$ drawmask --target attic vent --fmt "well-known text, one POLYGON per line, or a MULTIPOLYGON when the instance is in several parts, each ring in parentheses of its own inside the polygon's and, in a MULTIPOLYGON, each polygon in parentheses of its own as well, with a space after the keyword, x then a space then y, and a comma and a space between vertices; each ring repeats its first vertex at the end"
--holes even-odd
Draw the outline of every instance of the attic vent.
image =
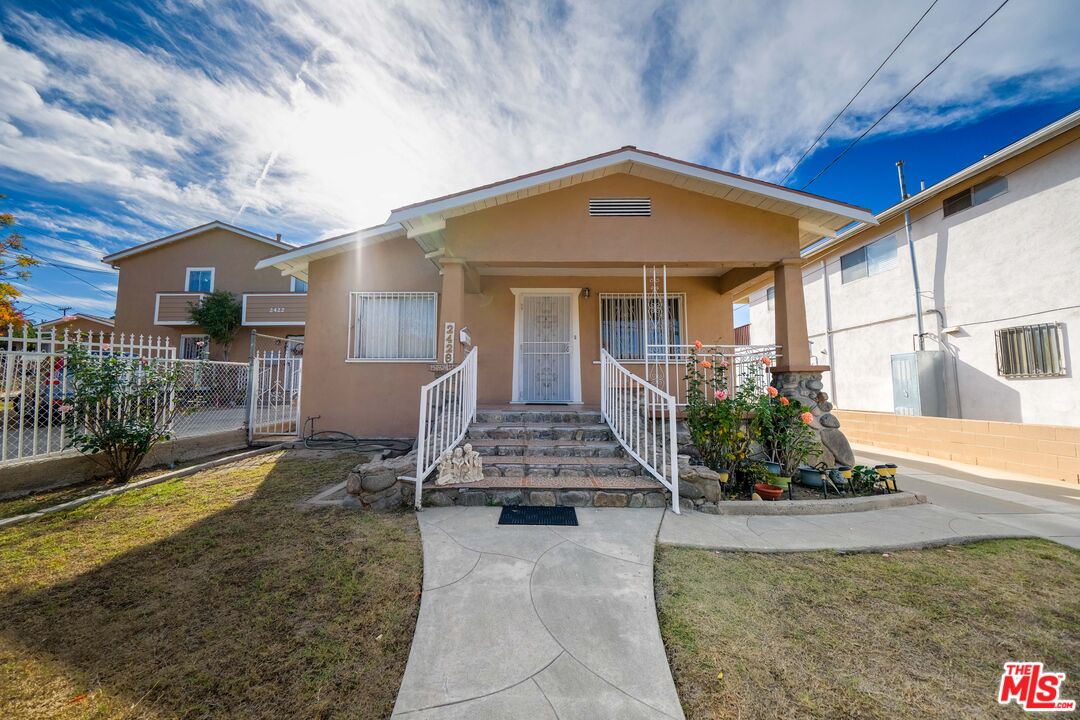
POLYGON ((589 215, 594 216, 639 216, 646 217, 651 215, 651 198, 589 198, 589 215))

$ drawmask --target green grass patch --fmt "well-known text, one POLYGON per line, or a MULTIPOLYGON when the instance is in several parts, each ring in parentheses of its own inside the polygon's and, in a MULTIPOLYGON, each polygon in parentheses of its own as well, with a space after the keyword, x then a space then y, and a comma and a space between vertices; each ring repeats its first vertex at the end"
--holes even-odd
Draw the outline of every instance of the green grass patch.
POLYGON ((390 714, 407 658, 419 604, 422 560, 418 529, 411 513, 379 516, 335 508, 311 508, 300 503, 323 487, 341 480, 358 455, 293 451, 265 455, 90 503, 71 511, 0 531, 0 715, 5 718, 252 717, 332 717, 383 718, 390 714))
POLYGON ((662 546, 657 550, 656 581, 661 630, 688 719, 863 718, 934 718, 1023 717, 1020 708, 997 706, 996 693, 1003 663, 1012 660, 1040 660, 1051 670, 1068 673, 1064 697, 1080 699, 1080 553, 1044 540, 1001 540, 941 549, 879 554, 816 553, 773 555, 726 553, 662 546))

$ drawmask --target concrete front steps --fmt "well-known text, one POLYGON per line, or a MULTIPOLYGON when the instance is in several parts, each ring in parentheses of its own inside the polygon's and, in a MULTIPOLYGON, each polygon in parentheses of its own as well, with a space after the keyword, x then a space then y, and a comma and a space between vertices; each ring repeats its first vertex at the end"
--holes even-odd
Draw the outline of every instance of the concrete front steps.
POLYGON ((467 505, 511 505, 629 507, 665 507, 669 501, 669 494, 661 484, 646 474, 638 462, 626 454, 596 410, 554 407, 539 409, 480 409, 465 438, 483 458, 484 479, 475 483, 435 486, 435 473, 424 485, 423 505, 428 506, 467 505))

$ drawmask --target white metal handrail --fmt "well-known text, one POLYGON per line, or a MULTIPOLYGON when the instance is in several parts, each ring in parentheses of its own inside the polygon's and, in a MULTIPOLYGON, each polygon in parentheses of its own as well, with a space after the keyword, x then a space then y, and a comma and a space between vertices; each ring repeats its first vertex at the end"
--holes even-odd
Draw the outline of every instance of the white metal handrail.
POLYGON ((671 492, 672 511, 680 513, 679 502, 678 451, 676 427, 676 404, 675 397, 629 371, 605 350, 601 350, 601 411, 604 419, 623 448, 671 492))
POLYGON ((699 362, 709 360, 709 367, 700 370, 708 387, 718 387, 721 374, 726 381, 726 391, 732 396, 745 381, 768 384, 768 373, 760 370, 761 358, 766 357, 774 366, 780 355, 781 345, 735 345, 703 344, 700 349, 691 344, 648 344, 646 352, 646 379, 675 397, 677 406, 684 407, 687 401, 687 389, 686 385, 687 365, 691 357, 695 356, 699 362))
POLYGON ((475 420, 477 405, 477 348, 473 347, 457 367, 421 388, 419 426, 416 447, 415 508, 421 510, 422 482, 438 464, 444 453, 458 444, 464 437, 470 423, 475 420))

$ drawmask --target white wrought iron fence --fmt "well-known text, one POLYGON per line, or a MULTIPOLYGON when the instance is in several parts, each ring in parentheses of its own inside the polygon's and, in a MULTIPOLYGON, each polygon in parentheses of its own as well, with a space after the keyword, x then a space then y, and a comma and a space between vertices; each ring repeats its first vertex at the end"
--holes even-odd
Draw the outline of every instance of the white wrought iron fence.
POLYGON ((416 446, 417 460, 415 504, 417 510, 421 509, 422 482, 436 466, 444 453, 458 444, 466 434, 469 424, 475 420, 477 405, 477 348, 473 347, 457 367, 421 388, 419 426, 416 446))
POLYGON ((671 492, 673 512, 680 513, 679 498, 678 454, 675 397, 629 371, 605 350, 601 350, 601 411, 604 419, 623 448, 671 492))
POLYGON ((646 378, 656 386, 674 396, 678 407, 685 407, 687 400, 687 384, 688 364, 693 357, 700 363, 707 361, 707 365, 699 368, 708 386, 720 385, 732 396, 745 382, 752 382, 763 392, 769 381, 768 366, 761 360, 766 357, 769 366, 774 366, 780 356, 780 345, 704 345, 699 349, 694 345, 677 345, 651 344, 647 346, 646 367, 646 378))
POLYGON ((259 438, 300 435, 300 416, 301 388, 304 343, 302 338, 281 338, 252 332, 249 349, 250 367, 244 366, 250 374, 250 393, 247 402, 249 408, 248 427, 249 442, 259 438))
POLYGON ((165 338, 116 333, 68 333, 17 331, 9 327, 6 335, 0 337, 0 465, 60 454, 70 450, 64 419, 65 406, 71 405, 73 391, 65 364, 67 350, 77 343, 93 357, 139 358, 167 362, 177 371, 177 382, 171 398, 161 400, 170 404, 173 437, 182 438, 214 434, 245 428, 247 417, 249 367, 247 363, 176 359, 176 348, 165 338))

